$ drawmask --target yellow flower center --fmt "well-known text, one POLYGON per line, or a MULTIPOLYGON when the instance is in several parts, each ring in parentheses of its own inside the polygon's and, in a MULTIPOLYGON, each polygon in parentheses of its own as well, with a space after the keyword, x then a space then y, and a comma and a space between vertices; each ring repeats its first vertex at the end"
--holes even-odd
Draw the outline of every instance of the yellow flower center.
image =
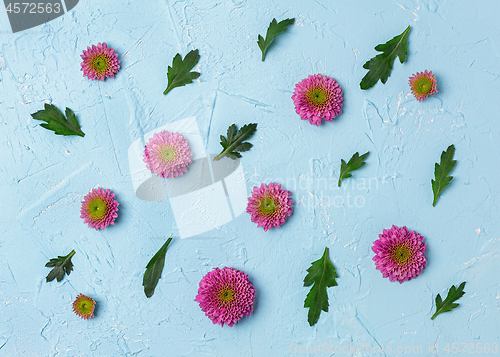
POLYGON ((326 91, 320 88, 315 88, 311 90, 307 93, 307 95, 308 101, 312 104, 318 106, 324 104, 328 98, 326 91))
POLYGON ((175 160, 176 156, 176 154, 174 150, 170 147, 163 147, 161 150, 160 155, 161 159, 165 162, 169 162, 175 160))
POLYGON ((98 219, 102 217, 106 214, 107 205, 106 204, 101 198, 97 197, 90 201, 90 202, 88 206, 88 214, 94 219, 98 219))
POLYGON ((432 88, 432 84, 430 80, 429 79, 424 77, 424 78, 419 79, 416 84, 416 89, 417 93, 422 94, 426 94, 430 92, 432 88))
POLYGON ((228 287, 226 287, 219 292, 219 298, 220 302, 226 305, 232 302, 230 301, 233 301, 234 295, 234 294, 233 290, 228 287))
POLYGON ((266 214, 268 214, 274 212, 276 208, 276 204, 273 199, 272 199, 268 197, 265 197, 261 200, 259 210, 260 208, 261 213, 266 214))
POLYGON ((108 59, 103 55, 99 55, 94 58, 91 63, 91 67, 96 71, 100 73, 104 73, 108 67, 108 59))
POLYGON ((403 246, 399 246, 394 250, 392 255, 393 255, 394 260, 400 265, 404 264, 410 258, 411 254, 411 252, 407 247, 403 246))
POLYGON ((90 315, 92 312, 94 305, 88 298, 82 298, 82 300, 77 304, 76 309, 79 313, 85 316, 90 315))

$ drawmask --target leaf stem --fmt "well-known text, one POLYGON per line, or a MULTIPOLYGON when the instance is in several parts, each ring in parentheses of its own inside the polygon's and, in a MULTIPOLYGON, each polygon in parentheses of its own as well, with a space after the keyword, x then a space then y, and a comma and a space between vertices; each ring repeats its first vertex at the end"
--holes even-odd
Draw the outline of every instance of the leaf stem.
POLYGON ((217 161, 221 159, 225 154, 227 150, 224 150, 223 152, 216 156, 213 160, 213 161, 217 161))
POLYGON ((171 236, 164 245, 164 246, 161 247, 164 248, 168 248, 168 247, 170 243, 173 239, 171 236))

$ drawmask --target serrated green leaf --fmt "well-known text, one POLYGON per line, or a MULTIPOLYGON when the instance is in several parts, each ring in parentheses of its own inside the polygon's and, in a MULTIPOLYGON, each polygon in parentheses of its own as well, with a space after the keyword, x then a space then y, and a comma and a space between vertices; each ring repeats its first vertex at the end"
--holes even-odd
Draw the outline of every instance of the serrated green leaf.
POLYGON ((308 317, 308 321, 311 327, 317 322, 322 311, 328 312, 328 300, 327 287, 337 286, 336 278, 338 278, 334 267, 329 258, 329 249, 326 247, 322 258, 312 263, 304 280, 304 286, 307 287, 314 283, 304 302, 304 308, 309 308, 308 317))
POLYGON ((168 81, 168 85, 163 94, 165 95, 174 88, 177 87, 183 86, 192 82, 192 81, 200 76, 200 72, 190 72, 193 67, 198 63, 200 57, 198 49, 190 51, 185 57, 182 61, 181 55, 177 54, 174 58, 172 63, 172 67, 169 66, 167 75, 168 81))
POLYGON ((167 241, 153 257, 149 262, 146 267, 146 272, 144 273, 143 280, 144 291, 147 298, 151 297, 154 293, 154 291, 161 276, 164 267, 166 252, 169 245, 173 238, 169 238, 167 241))
POLYGON ((226 153, 226 156, 231 159, 235 160, 242 157, 242 155, 237 152, 228 153, 230 152, 226 153))
POLYGON ((220 135, 221 144, 225 149, 227 146, 227 142, 226 138, 222 135, 220 135))
POLYGON ((229 125, 227 132, 227 142, 230 143, 233 141, 234 137, 235 134, 236 136, 237 130, 236 125, 234 124, 230 126, 229 125))
POLYGON ((227 133, 227 139, 221 135, 221 144, 223 148, 222 152, 214 158, 214 161, 221 159, 224 155, 234 160, 243 157, 238 153, 241 152, 248 151, 253 145, 250 143, 244 141, 250 138, 255 132, 257 127, 257 123, 255 123, 242 126, 238 132, 234 123, 228 128, 227 133))
POLYGON ((64 256, 58 256, 57 258, 53 258, 47 263, 46 263, 45 267, 54 267, 49 273, 46 278, 46 282, 50 282, 56 278, 59 283, 63 279, 65 272, 68 276, 73 269, 73 265, 71 259, 75 253, 73 249, 68 255, 64 256))
POLYGON ((54 131, 56 135, 66 135, 64 136, 77 135, 82 137, 86 136, 82 131, 74 113, 73 114, 72 110, 66 107, 66 112, 67 120, 58 108, 51 104, 45 104, 44 109, 36 112, 30 115, 36 120, 44 121, 47 122, 39 125, 48 130, 54 131))
POLYGON ((441 306, 442 302, 442 298, 441 298, 440 294, 437 294, 435 301, 436 302, 436 306, 441 306))
POLYGON ((374 86, 377 82, 379 78, 384 85, 391 73, 394 61, 398 56, 401 63, 404 63, 407 55, 407 37, 411 27, 409 25, 404 32, 384 44, 380 44, 375 47, 375 50, 383 53, 372 58, 363 65, 364 68, 369 70, 360 83, 361 89, 365 90, 374 86))
POLYGON ((432 189, 434 194, 433 206, 435 206, 436 202, 442 191, 446 188, 453 178, 454 177, 448 175, 452 170, 456 164, 456 160, 453 160, 455 149, 454 145, 450 145, 447 150, 442 152, 440 160, 440 164, 435 163, 435 180, 431 180, 432 189))
POLYGON ((448 294, 446 298, 443 303, 440 294, 437 294, 435 301, 436 305, 436 311, 430 320, 432 320, 438 315, 445 312, 448 312, 460 305, 454 302, 455 301, 462 297, 465 293, 463 290, 465 286, 466 282, 462 282, 457 289, 454 285, 449 289, 448 294))
POLYGON ((244 152, 250 150, 253 146, 253 144, 247 142, 243 142, 245 143, 242 143, 235 148, 234 151, 239 152, 244 152))
POLYGON ((260 35, 258 35, 258 45, 262 52, 262 61, 264 61, 267 49, 273 41, 275 36, 287 30, 288 26, 293 25, 295 18, 281 20, 278 24, 275 18, 272 20, 268 28, 265 39, 260 35))
POLYGON ((341 182, 343 179, 352 177, 353 176, 349 173, 356 170, 360 168, 366 164, 365 160, 369 153, 368 151, 364 154, 360 156, 358 152, 356 152, 347 163, 342 159, 341 160, 341 165, 340 174, 338 182, 338 187, 342 186, 341 185, 341 182))
POLYGON ((74 113, 70 108, 66 108, 65 112, 66 116, 67 119, 70 124, 75 127, 79 127, 79 124, 74 113))

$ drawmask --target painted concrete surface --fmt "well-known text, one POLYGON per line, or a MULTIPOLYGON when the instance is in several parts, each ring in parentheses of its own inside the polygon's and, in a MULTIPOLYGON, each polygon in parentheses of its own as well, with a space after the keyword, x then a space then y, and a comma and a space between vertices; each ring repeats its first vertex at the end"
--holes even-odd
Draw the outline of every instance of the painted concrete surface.
MULTIPOLYGON (((430 348, 441 356, 452 355, 452 345, 467 353, 489 343, 490 355, 500 340, 500 238, 499 233, 500 99, 500 3, 496 1, 407 0, 353 1, 150 0, 106 2, 91 0, 80 2, 66 14, 40 26, 13 34, 5 11, 0 9, 0 186, 0 356, 291 356, 322 346, 310 355, 372 356, 391 355, 410 349, 414 355, 427 355, 430 348), (132 143, 159 128, 194 116, 206 156, 220 152, 219 136, 232 124, 259 123, 252 149, 240 160, 242 176, 231 181, 230 190, 246 189, 246 195, 259 183, 279 182, 292 193, 295 211, 283 227, 264 232, 240 209, 242 196, 226 201, 231 215, 224 225, 181 239, 173 205, 166 191, 159 195, 165 200, 145 200, 136 196, 135 177, 129 154, 132 143), (248 273, 258 293, 254 313, 231 328, 213 325, 194 301, 200 279, 214 267, 232 266, 248 273), (418 278, 401 284, 384 279, 372 261, 371 243, 390 225, 406 226, 426 237, 428 266, 418 278), (345 91, 343 113, 332 122, 316 127, 298 119, 291 98, 295 83, 316 72, 334 77, 345 91), (338 273, 338 286, 329 290, 330 308, 313 328, 308 325, 303 303, 308 290, 301 285, 311 262, 320 258, 326 245, 338 273), (407 63, 395 63, 390 80, 364 92, 358 84, 366 72, 361 66, 377 53, 373 48, 400 33, 410 24, 407 63), (116 224, 99 232, 87 227, 80 217, 80 201, 95 186, 113 190, 120 205, 116 224), (81 76, 80 55, 86 47, 103 41, 117 50, 122 67, 116 78, 97 83, 81 76), (42 128, 29 115, 41 109, 46 102, 75 111, 86 137, 60 137, 42 128), (194 48, 200 49, 199 80, 164 95, 167 67, 176 53, 185 54, 194 48), (435 163, 450 143, 456 146, 454 179, 433 208, 431 182, 435 163), (146 263, 171 235, 174 239, 169 248, 162 277, 152 298, 146 299, 141 283, 146 263), (420 103, 409 92, 408 77, 427 68, 437 75, 439 93, 420 103), (256 41, 274 17, 278 20, 295 17, 296 23, 276 40, 263 63, 256 41), (47 260, 75 249, 74 271, 61 282, 45 283, 47 260), (436 293, 445 296, 450 285, 468 282, 458 308, 431 321, 436 293), (357 152, 371 151, 367 164, 337 188, 340 161, 357 152), (86 322, 73 313, 70 306, 78 293, 89 295, 99 303, 96 317, 86 322)), ((200 212, 214 208, 208 204, 222 198, 214 187, 200 212)))

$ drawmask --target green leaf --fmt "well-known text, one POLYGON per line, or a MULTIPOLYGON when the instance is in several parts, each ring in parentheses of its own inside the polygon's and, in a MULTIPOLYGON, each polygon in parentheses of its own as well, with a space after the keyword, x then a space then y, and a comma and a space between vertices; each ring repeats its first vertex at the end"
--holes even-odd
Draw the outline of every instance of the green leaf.
POLYGON ((240 152, 244 152, 249 150, 253 145, 247 142, 242 142, 248 139, 255 133, 257 126, 257 123, 249 124, 242 126, 238 132, 235 124, 228 127, 227 134, 227 138, 221 135, 221 144, 223 148, 222 152, 213 159, 216 161, 220 159, 224 156, 226 156, 234 160, 242 157, 240 152))
POLYGON ((45 104, 44 107, 45 109, 36 112, 30 115, 35 119, 47 122, 39 125, 43 127, 43 128, 54 131, 56 135, 63 135, 67 136, 72 135, 77 135, 83 137, 86 135, 81 131, 80 126, 74 114, 70 108, 66 108, 66 114, 67 120, 58 108, 51 104, 45 104))
POLYGON ((442 191, 446 188, 453 178, 454 177, 448 175, 452 170, 456 164, 456 160, 453 160, 455 149, 454 145, 450 145, 447 150, 442 152, 440 160, 440 164, 435 163, 435 180, 431 180, 432 188, 434 195, 433 207, 435 206, 438 198, 442 191))
POLYGON ((281 21, 278 24, 275 18, 272 20, 267 31, 265 40, 261 35, 258 35, 258 45, 262 52, 262 61, 264 61, 267 49, 270 46, 274 39, 274 37, 280 33, 285 32, 289 26, 293 24, 295 19, 292 18, 281 21))
POLYGON ((200 72, 190 72, 193 67, 198 63, 200 57, 199 52, 197 49, 190 51, 185 57, 183 61, 179 53, 173 58, 172 67, 169 66, 167 74, 168 81, 168 85, 163 94, 165 95, 174 88, 177 87, 183 86, 192 82, 192 81, 200 76, 200 72))
POLYGON ((440 294, 437 294, 435 301, 436 305, 436 310, 435 314, 431 317, 431 321, 438 315, 445 312, 448 312, 460 305, 453 302, 462 297, 465 293, 463 290, 465 286, 466 282, 462 282, 457 289, 453 284, 448 292, 447 298, 443 302, 440 294))
POLYGON ((391 73, 392 68, 395 58, 399 57, 400 62, 404 64, 407 53, 407 37, 411 27, 409 25, 404 32, 384 44, 380 44, 374 48, 375 50, 383 53, 372 58, 363 65, 363 68, 370 70, 363 78, 360 84, 361 89, 365 90, 374 86, 379 79, 385 84, 391 73))
POLYGON ((360 156, 358 152, 356 152, 347 163, 342 159, 341 160, 341 167, 340 174, 338 182, 338 186, 339 188, 341 186, 341 182, 343 179, 352 177, 353 176, 349 173, 356 170, 360 168, 365 165, 366 162, 364 161, 367 156, 368 156, 369 152, 367 152, 364 154, 360 156))
POLYGON ((318 321, 321 311, 322 310, 328 313, 328 306, 329 308, 328 300, 327 287, 337 286, 336 278, 338 278, 334 267, 329 258, 329 249, 326 247, 322 258, 312 263, 304 280, 304 286, 307 287, 314 283, 304 302, 304 308, 309 307, 308 317, 308 321, 311 327, 318 321))
POLYGON ((151 297, 154 293, 157 284, 161 276, 165 261, 165 257, 168 246, 172 240, 170 237, 167 241, 153 257, 149 262, 146 267, 146 271, 143 277, 143 281, 144 291, 147 298, 151 297))
POLYGON ((73 265, 71 259, 75 253, 73 249, 68 255, 64 256, 58 256, 57 258, 53 258, 47 263, 46 263, 45 267, 54 267, 49 273, 46 278, 46 282, 50 282, 56 278, 59 283, 63 279, 65 272, 68 276, 73 269, 73 265))

